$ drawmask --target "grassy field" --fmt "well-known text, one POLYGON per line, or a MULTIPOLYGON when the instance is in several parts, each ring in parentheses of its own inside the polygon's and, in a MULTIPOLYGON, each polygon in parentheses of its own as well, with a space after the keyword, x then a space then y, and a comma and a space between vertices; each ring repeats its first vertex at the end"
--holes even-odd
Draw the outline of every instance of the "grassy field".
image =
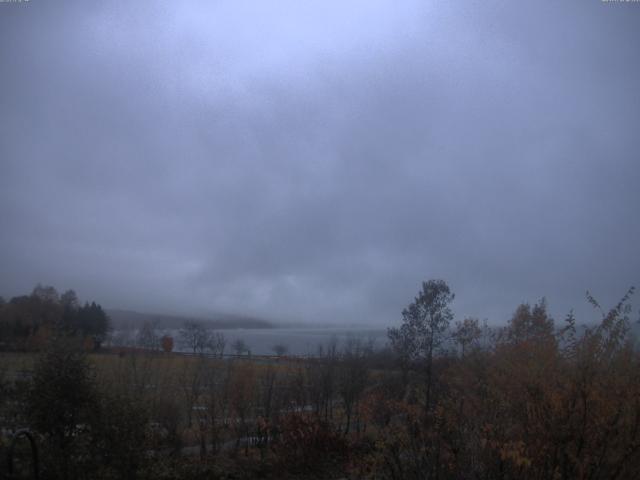
MULTIPOLYGON (((87 358, 98 374, 106 374, 126 368, 141 366, 166 373, 175 373, 200 364, 204 361, 208 365, 222 365, 225 361, 209 357, 202 357, 177 353, 137 352, 120 355, 116 353, 88 353, 87 358)), ((0 352, 0 375, 4 374, 9 379, 26 375, 32 372, 40 354, 35 352, 0 352)), ((246 356, 232 359, 237 362, 248 362, 258 366, 275 365, 281 368, 292 363, 299 363, 294 360, 289 361, 284 359, 279 360, 258 356, 251 357, 246 356)))
POLYGON ((0 352, 0 380, 10 381, 19 379, 28 376, 33 369, 37 358, 37 354, 31 353, 0 352))

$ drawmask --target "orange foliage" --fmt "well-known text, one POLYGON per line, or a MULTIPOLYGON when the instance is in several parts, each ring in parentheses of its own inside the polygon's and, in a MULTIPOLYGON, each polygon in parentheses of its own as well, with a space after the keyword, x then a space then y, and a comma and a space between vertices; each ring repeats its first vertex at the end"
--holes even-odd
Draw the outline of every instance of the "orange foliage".
POLYGON ((173 337, 172 337, 168 335, 164 335, 161 339, 161 346, 164 352, 170 353, 173 350, 174 346, 174 342, 173 337))

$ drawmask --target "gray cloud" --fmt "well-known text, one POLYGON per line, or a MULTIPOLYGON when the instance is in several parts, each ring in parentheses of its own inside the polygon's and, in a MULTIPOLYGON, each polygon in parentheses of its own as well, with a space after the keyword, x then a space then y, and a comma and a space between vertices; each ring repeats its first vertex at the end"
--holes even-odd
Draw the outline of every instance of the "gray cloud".
POLYGON ((638 283, 639 177, 640 65, 637 60, 640 9, 633 5, 593 2, 506 4, 499 2, 405 3, 401 9, 389 2, 256 5, 242 2, 133 2, 68 3, 34 2, 0 5, 0 18, 0 222, 0 293, 9 296, 29 290, 37 281, 72 288, 111 307, 200 314, 224 310, 289 320, 392 323, 426 278, 445 277, 457 294, 455 313, 504 321, 520 302, 546 296, 558 317, 573 307, 585 313, 584 291, 589 288, 606 304, 616 301, 629 285, 638 283))

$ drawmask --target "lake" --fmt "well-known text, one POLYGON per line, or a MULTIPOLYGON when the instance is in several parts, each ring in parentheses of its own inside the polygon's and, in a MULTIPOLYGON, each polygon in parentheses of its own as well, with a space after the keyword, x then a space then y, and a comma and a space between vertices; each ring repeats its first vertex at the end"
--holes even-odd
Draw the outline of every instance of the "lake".
MULTIPOLYGON (((225 336, 226 342, 225 353, 233 353, 232 344, 239 339, 243 340, 253 355, 264 355, 273 354, 273 346, 280 343, 288 348, 287 353, 293 355, 312 355, 316 353, 320 345, 326 346, 335 340, 339 350, 343 348, 348 339, 353 338, 359 339, 365 342, 371 342, 376 349, 384 347, 387 342, 386 329, 354 327, 336 328, 276 328, 254 329, 232 329, 216 330, 225 336)), ((159 336, 167 334, 173 337, 175 341, 174 351, 188 351, 181 347, 178 329, 156 331, 159 336)), ((119 343, 129 344, 136 335, 136 331, 131 332, 125 340, 123 331, 114 332, 114 337, 119 337, 119 343)))

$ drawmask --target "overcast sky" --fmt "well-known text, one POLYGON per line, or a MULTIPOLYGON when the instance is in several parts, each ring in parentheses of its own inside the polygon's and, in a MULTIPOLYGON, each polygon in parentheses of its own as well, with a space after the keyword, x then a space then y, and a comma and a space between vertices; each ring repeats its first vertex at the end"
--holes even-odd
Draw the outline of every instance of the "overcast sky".
POLYGON ((249 314, 273 319, 392 325, 426 279, 445 278, 457 296, 453 308, 458 319, 471 314, 497 323, 506 321, 519 303, 546 296, 553 314, 560 319, 572 307, 590 319, 584 296, 588 288, 607 306, 619 299, 630 285, 640 285, 640 3, 609 3, 598 0, 509 2, 505 1, 430 2, 330 1, 225 2, 34 1, 0 4, 0 294, 7 297, 30 291, 37 282, 76 290, 82 299, 95 299, 107 307, 199 315, 215 312, 249 314))

